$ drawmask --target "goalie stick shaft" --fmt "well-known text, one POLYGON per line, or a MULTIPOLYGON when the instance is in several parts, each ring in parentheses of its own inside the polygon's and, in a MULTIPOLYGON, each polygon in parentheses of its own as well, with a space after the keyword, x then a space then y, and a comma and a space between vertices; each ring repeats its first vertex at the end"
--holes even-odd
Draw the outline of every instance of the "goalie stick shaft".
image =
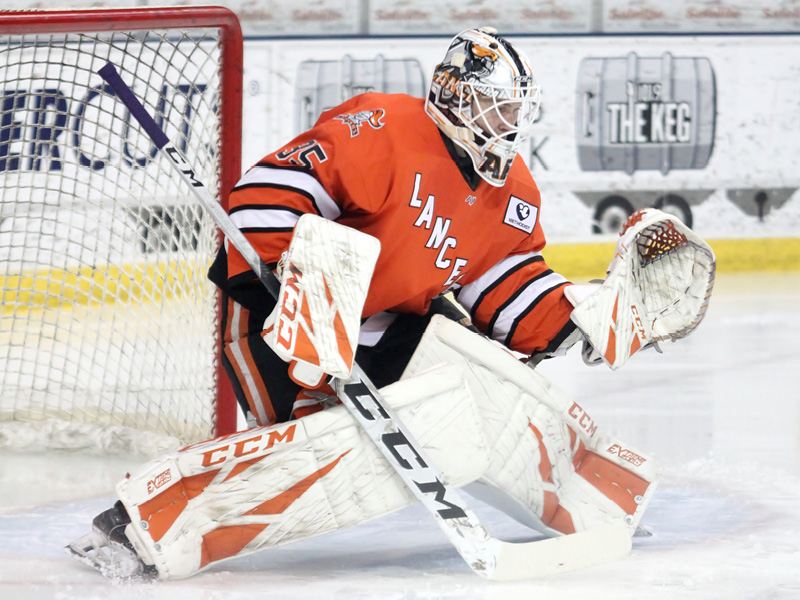
MULTIPOLYGON (((338 396, 412 493, 432 515, 448 538, 473 571, 489 579, 502 580, 528 578, 573 570, 619 558, 630 550, 630 535, 623 526, 611 526, 561 537, 524 543, 503 542, 491 536, 456 490, 445 483, 441 474, 407 430, 357 363, 355 363, 350 378, 337 380, 335 385, 338 396)), ((122 79, 112 63, 108 63, 98 71, 160 151, 164 153, 203 207, 207 210, 228 240, 234 245, 270 293, 277 299, 280 291, 280 283, 227 213, 195 175, 194 170, 179 150, 175 147, 122 79)))
POLYGON ((170 143, 169 139, 140 102, 131 89, 124 82, 112 63, 108 63, 97 72, 108 84, 148 135, 157 148, 167 156, 171 165, 180 173, 185 182, 191 186, 192 191, 205 210, 209 212, 220 229, 242 255, 258 277, 261 282, 276 299, 280 289, 280 284, 266 264, 232 221, 227 213, 206 188, 196 177, 194 171, 182 153, 170 143))

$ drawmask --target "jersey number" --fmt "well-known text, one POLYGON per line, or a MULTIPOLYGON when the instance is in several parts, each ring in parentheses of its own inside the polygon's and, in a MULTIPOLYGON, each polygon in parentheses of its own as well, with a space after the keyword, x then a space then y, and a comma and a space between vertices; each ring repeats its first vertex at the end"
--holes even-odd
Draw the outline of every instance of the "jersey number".
POLYGON ((310 140, 301 145, 283 150, 277 153, 278 160, 288 160, 289 163, 296 166, 301 166, 309 169, 313 169, 312 156, 317 158, 317 163, 321 163, 328 159, 322 148, 316 140, 310 140))

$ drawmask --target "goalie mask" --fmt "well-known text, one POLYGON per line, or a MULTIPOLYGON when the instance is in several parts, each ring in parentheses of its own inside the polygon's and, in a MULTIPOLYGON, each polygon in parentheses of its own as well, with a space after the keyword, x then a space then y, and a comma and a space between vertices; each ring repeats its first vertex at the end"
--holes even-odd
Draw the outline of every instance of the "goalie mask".
POLYGON ((532 74, 529 60, 491 28, 465 30, 453 39, 443 61, 435 69, 426 102, 426 111, 446 135, 469 155, 478 174, 494 187, 503 185, 520 144, 528 135, 538 112, 540 89, 532 74))

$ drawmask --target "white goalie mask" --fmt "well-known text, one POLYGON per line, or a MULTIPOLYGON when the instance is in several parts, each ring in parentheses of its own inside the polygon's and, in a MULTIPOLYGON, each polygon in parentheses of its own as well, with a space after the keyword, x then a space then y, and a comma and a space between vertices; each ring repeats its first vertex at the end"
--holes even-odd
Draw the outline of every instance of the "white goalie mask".
POLYGON ((528 136, 539 109, 540 89, 533 75, 528 59, 491 28, 465 30, 453 39, 443 61, 435 69, 426 101, 426 111, 443 132, 457 145, 468 153, 478 174, 494 187, 503 185, 520 144, 528 136))

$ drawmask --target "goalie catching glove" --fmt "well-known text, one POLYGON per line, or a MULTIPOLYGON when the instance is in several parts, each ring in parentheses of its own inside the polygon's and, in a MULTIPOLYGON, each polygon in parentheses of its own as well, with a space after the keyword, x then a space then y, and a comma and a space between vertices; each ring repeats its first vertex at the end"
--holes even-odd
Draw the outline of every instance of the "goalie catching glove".
POLYGON ((601 360, 614 370, 619 369, 637 350, 661 341, 681 339, 693 331, 705 316, 714 284, 716 261, 712 248, 676 217, 656 209, 641 209, 630 216, 623 229, 605 280, 602 284, 575 285, 567 288, 564 293, 574 307, 571 318, 593 349, 592 358, 584 357, 586 361, 601 360))

